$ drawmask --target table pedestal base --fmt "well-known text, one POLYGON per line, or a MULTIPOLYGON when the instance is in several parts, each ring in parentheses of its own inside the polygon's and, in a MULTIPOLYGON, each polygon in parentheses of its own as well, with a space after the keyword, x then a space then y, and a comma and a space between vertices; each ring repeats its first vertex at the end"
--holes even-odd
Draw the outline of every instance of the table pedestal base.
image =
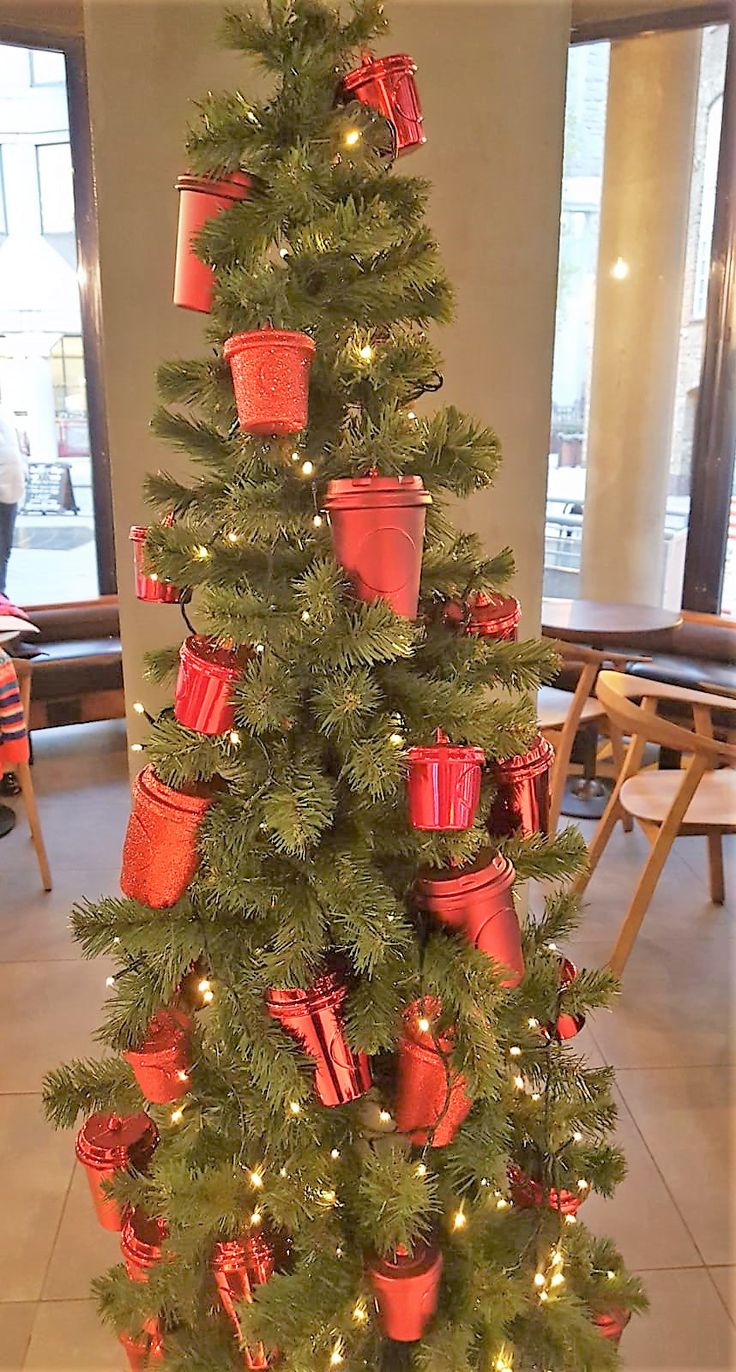
POLYGON ((613 789, 613 782, 596 778, 587 779, 578 777, 568 780, 564 793, 561 806, 561 814, 569 818, 598 820, 602 817, 613 789))
POLYGON ((15 826, 16 820, 15 812, 9 807, 0 805, 0 838, 4 837, 12 831, 15 826))

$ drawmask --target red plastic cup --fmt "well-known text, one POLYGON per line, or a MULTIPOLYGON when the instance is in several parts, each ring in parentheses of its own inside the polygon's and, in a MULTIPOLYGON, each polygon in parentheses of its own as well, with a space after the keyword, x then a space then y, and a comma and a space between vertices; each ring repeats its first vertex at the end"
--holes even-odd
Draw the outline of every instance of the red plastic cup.
POLYGON ((549 825, 550 775, 554 759, 554 748, 539 734, 528 752, 492 762, 490 769, 497 787, 488 819, 489 833, 494 837, 520 836, 529 837, 536 833, 547 833, 549 825))
POLYGON ((139 600, 151 603, 178 603, 181 594, 179 589, 170 582, 160 580, 156 574, 144 572, 145 541, 148 533, 148 526, 131 526, 129 537, 133 544, 135 587, 136 596, 139 600))
POLYGON ((118 1333, 118 1339, 126 1353, 130 1372, 144 1372, 154 1364, 164 1360, 164 1346, 163 1337, 158 1321, 153 1320, 148 1322, 145 1333, 137 1339, 124 1332, 118 1333))
POLYGON ((404 1012, 404 1029, 398 1052, 395 1116, 398 1129, 415 1144, 422 1146, 428 1143, 433 1147, 443 1147, 452 1141, 472 1106, 472 1101, 466 1092, 466 1079, 447 1063, 453 1044, 453 1032, 446 1030, 439 1036, 431 1023, 440 1013, 440 1004, 435 998, 427 997, 413 1003, 404 1012))
POLYGON ((370 603, 378 599, 385 599, 396 614, 411 620, 417 617, 426 509, 432 500, 420 477, 411 475, 396 477, 370 474, 363 477, 333 480, 328 485, 324 506, 329 515, 335 558, 347 574, 358 599, 370 603))
POLYGON ((151 1218, 137 1207, 127 1213, 121 1236, 121 1250, 127 1273, 131 1280, 140 1283, 147 1283, 150 1271, 161 1259, 161 1246, 167 1236, 167 1227, 162 1217, 151 1218))
POLYGON ((220 179, 200 178, 188 175, 181 176, 175 184, 179 195, 179 209, 174 288, 174 302, 177 306, 207 313, 211 310, 215 272, 194 253, 193 240, 206 223, 224 210, 248 197, 254 186, 253 179, 244 172, 236 172, 220 179))
POLYGON ((230 366, 240 427, 248 433, 267 436, 284 436, 302 431, 308 424, 308 397, 311 360, 317 348, 312 338, 301 332, 264 328, 231 336, 224 342, 223 355, 230 366))
POLYGON ((386 1337, 398 1342, 414 1342, 421 1339, 429 1323, 436 1312, 443 1261, 442 1254, 437 1245, 418 1241, 411 1252, 403 1248, 398 1249, 392 1258, 372 1254, 367 1257, 367 1271, 375 1296, 380 1327, 386 1337))
MULTIPOLYGON (((584 1014, 575 1015, 568 1013, 561 1013, 553 1026, 545 1026, 545 1032, 549 1038, 554 1036, 560 1042, 568 1040, 579 1034, 587 1022, 584 1014)), ((563 957, 560 960, 560 983, 562 987, 567 987, 578 977, 577 967, 570 959, 563 957)))
POLYGON ((463 935, 507 972, 501 984, 507 987, 516 987, 525 973, 519 924, 512 894, 515 872, 511 862, 500 854, 490 858, 487 852, 463 868, 425 869, 417 878, 414 889, 417 906, 463 935))
POLYGON ((531 1178, 519 1167, 513 1165, 508 1168, 509 1188, 513 1202, 520 1208, 529 1208, 545 1206, 565 1216, 575 1216, 588 1194, 587 1190, 574 1192, 567 1189, 545 1188, 542 1184, 531 1178))
POLYGON ((409 748, 407 755, 409 771, 407 785, 409 819, 412 826, 420 830, 462 831, 472 827, 480 797, 481 769, 485 759, 484 751, 478 747, 451 745, 438 730, 438 740, 435 744, 409 748))
POLYGON ((631 1319, 631 1312, 618 1307, 613 1307, 605 1312, 601 1312, 593 1316, 592 1321, 601 1337, 610 1341, 616 1346, 620 1345, 622 1336, 631 1319))
POLYGON ((186 790, 176 790, 162 782, 149 765, 133 781, 133 802, 123 848, 120 884, 123 894, 154 909, 164 909, 174 904, 184 893, 196 872, 199 862, 198 837, 203 818, 214 798, 214 787, 207 784, 193 784, 186 790))
POLYGON ((190 1088, 191 1055, 190 1048, 191 1023, 186 1013, 174 1008, 160 1010, 150 1021, 143 1043, 124 1052, 123 1056, 132 1069, 141 1092, 150 1103, 165 1104, 182 1098, 190 1088))
POLYGON ((521 605, 515 597, 498 594, 486 595, 479 592, 469 600, 467 610, 467 632, 479 636, 503 642, 515 642, 518 638, 518 630, 521 614, 521 605))
POLYGON ((235 650, 219 646, 207 637, 194 635, 184 641, 180 650, 180 665, 175 689, 174 714, 179 722, 192 730, 209 735, 221 734, 235 728, 235 707, 232 697, 233 686, 241 679, 244 667, 250 656, 249 650, 235 650))
POLYGON ((379 58, 368 57, 360 67, 347 74, 341 82, 340 95, 345 100, 357 100, 376 110, 392 124, 395 136, 395 150, 397 155, 410 151, 426 142, 423 126, 423 116, 415 76, 417 66, 408 54, 401 53, 379 58))
POLYGON ((120 1231, 123 1223, 123 1214, 118 1202, 103 1191, 103 1183, 110 1183, 119 1171, 132 1167, 141 1172, 145 1171, 158 1142, 158 1132, 152 1120, 144 1113, 123 1117, 103 1111, 89 1117, 78 1134, 75 1146, 76 1157, 85 1170, 98 1221, 103 1228, 112 1231, 120 1231))
POLYGON ((329 970, 320 975, 307 990, 292 988, 271 988, 266 998, 269 1011, 315 1061, 314 1089, 323 1105, 332 1107, 360 1098, 372 1085, 370 1059, 364 1054, 353 1051, 347 1040, 341 1010, 347 993, 347 983, 341 971, 329 970))

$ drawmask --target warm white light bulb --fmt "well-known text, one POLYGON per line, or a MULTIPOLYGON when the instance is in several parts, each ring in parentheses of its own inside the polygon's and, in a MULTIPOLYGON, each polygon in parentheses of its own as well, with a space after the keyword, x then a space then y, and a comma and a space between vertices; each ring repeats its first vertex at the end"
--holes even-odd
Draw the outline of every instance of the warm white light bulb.
POLYGON ((330 1153, 330 1157, 334 1160, 339 1159, 340 1155, 340 1150, 336 1148, 333 1148, 330 1153))
POLYGON ((565 1215, 565 1223, 571 1226, 575 1225, 577 1223, 576 1216, 572 1214, 565 1215))
POLYGON ((311 619, 310 611, 304 610, 301 615, 301 621, 304 623, 309 623, 311 619))
POLYGON ((324 1202, 329 1205, 333 1205, 336 1201, 337 1198, 335 1190, 325 1190, 321 1192, 321 1197, 324 1202))
POLYGON ((518 1057, 521 1055, 522 1051, 521 1047, 514 1045, 509 1050, 511 1057, 518 1057))
POLYGON ((586 1191, 590 1188, 590 1184, 586 1179, 580 1178, 577 1183, 578 1189, 582 1191, 586 1191))
POLYGON ((108 989, 114 987, 115 983, 115 975, 111 975, 106 978, 105 985, 108 989))
POLYGON ((424 1017, 420 1017, 418 1020, 418 1026, 421 1032, 425 1033, 429 1032, 431 1026, 428 1018, 424 1017))
POLYGON ((616 1274, 613 1270, 608 1270, 606 1275, 608 1280, 611 1281, 615 1280, 616 1274))
POLYGON ((211 984, 209 980, 205 978, 201 980, 198 984, 198 990, 200 994, 203 994, 211 988, 211 984))
POLYGON ((531 1017, 528 1021, 528 1027, 531 1029, 535 1029, 539 1027, 539 1021, 536 1017, 531 1017))
POLYGON ((573 1134, 573 1140, 577 1143, 581 1142, 583 1138, 582 1131, 576 1130, 573 1134))
POLYGON ((133 711, 138 714, 141 715, 145 713, 145 708, 142 702, 137 701, 133 703, 133 711))
POLYGON ((506 1199, 500 1196, 496 1203, 496 1209, 500 1211, 510 1207, 510 1202, 506 1199))
POLYGON ((240 735, 238 731, 233 730, 229 734, 229 740, 231 744, 235 746, 239 745, 241 739, 240 735))
POLYGON ((301 1113, 301 1106, 299 1102, 293 1099, 289 1104, 289 1109, 292 1115, 297 1116, 301 1113))
POLYGON ((467 1218, 462 1208, 461 1208, 453 1215, 453 1229, 457 1231, 463 1229, 467 1223, 467 1218))
POLYGON ((212 989, 208 989, 202 993, 202 999, 205 1004, 209 1004, 213 1001, 214 997, 214 993, 212 989))
POLYGON ((340 1340, 338 1340, 334 1347, 330 1357, 330 1366, 338 1366, 342 1364, 344 1360, 342 1350, 342 1344, 340 1340))
POLYGON ((131 746, 131 751, 137 753, 143 751, 143 745, 140 743, 133 743, 131 746))
POLYGON ((415 421, 417 418, 416 413, 412 410, 407 410, 407 418, 411 421, 415 421))
POLYGON ((384 1108, 379 1111, 379 1120, 384 1123, 391 1121, 391 1115, 389 1111, 384 1108))
POLYGON ((288 255, 288 249, 284 247, 279 249, 279 254, 282 259, 285 259, 288 255))
POLYGON ((399 732, 394 732, 389 737, 389 742, 396 747, 401 747, 404 743, 404 738, 399 732))
POLYGON ((546 1282, 546 1278, 542 1272, 536 1272, 534 1279, 534 1285, 539 1288, 545 1287, 546 1282))
POLYGON ((516 1075, 513 1079, 513 1083, 517 1090, 524 1090, 524 1078, 520 1075, 516 1075))
POLYGON ((179 1107, 172 1111, 171 1116, 171 1121, 173 1124, 177 1124, 181 1122, 183 1118, 184 1113, 183 1108, 179 1107))
POLYGON ((314 471, 314 464, 309 460, 305 460, 302 465, 301 470, 303 476, 310 476, 314 471))
POLYGON ((252 1171, 249 1178, 251 1185, 256 1189, 260 1189, 263 1185, 263 1178, 261 1173, 257 1171, 252 1171))
POLYGON ((323 517, 319 514, 315 514, 312 520, 313 527, 317 528, 321 527, 323 523, 323 517))
POLYGON ((346 132, 344 139, 345 146, 350 147, 356 146, 362 140, 362 132, 354 127, 346 132))
POLYGON ((199 545, 195 550, 195 556, 200 560, 205 560, 210 556, 209 549, 204 545, 199 545))
POLYGON ((374 354, 374 349, 370 344, 366 344, 360 348, 359 355, 363 361, 372 361, 374 354))
POLYGON ((234 531, 230 531, 227 535, 227 540, 234 544, 237 543, 239 539, 239 535, 234 531))
POLYGON ((358 1302, 353 1309, 352 1316, 353 1320, 358 1324, 362 1324, 366 1322, 368 1318, 368 1313, 366 1307, 362 1302, 358 1302))
POLYGON ((177 1075, 177 1080, 183 1083, 188 1082, 189 1078, 187 1072, 183 1070, 179 1070, 176 1075, 177 1075))
POLYGON ((554 1288, 558 1287, 565 1282, 565 1276, 559 1271, 554 1273, 550 1279, 550 1286, 554 1288))
POLYGON ((250 1219, 250 1225, 256 1227, 260 1225, 262 1221, 262 1211, 257 1207, 251 1214, 250 1219))
POLYGON ((415 1170, 418 1177, 422 1178, 427 1175, 427 1166, 423 1162, 419 1162, 415 1170))

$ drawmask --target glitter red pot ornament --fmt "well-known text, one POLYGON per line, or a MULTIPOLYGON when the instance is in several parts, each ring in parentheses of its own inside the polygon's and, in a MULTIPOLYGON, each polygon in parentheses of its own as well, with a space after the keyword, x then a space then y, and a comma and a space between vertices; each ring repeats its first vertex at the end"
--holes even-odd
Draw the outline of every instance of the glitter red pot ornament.
POLYGON ((479 637, 488 638, 502 642, 515 642, 518 638, 518 630, 521 614, 520 602, 513 597, 500 594, 487 595, 483 593, 478 593, 469 599, 467 607, 466 631, 479 637))
MULTIPOLYGON (((544 1026, 544 1031, 547 1037, 554 1037, 559 1041, 564 1041, 574 1037, 584 1028, 586 1020, 584 1014, 575 1015, 567 1013, 560 1013, 557 1018, 555 1024, 544 1026)), ((563 957, 560 960, 560 984, 564 988, 572 984, 578 975, 577 967, 570 959, 563 957)))
POLYGON ((618 1346, 625 1330, 631 1319, 631 1312, 618 1307, 613 1307, 609 1310, 592 1316, 592 1322, 601 1336, 618 1346))
POLYGON ((390 122, 394 131, 395 154, 400 155, 426 143, 423 127, 423 118, 415 76, 417 66, 408 54, 401 53, 378 58, 367 52, 360 66, 347 74, 340 83, 339 96, 344 101, 356 100, 374 109, 390 122))
POLYGON ((511 1165, 508 1170, 509 1189, 513 1203, 520 1208, 532 1208, 545 1206, 565 1216, 575 1216, 589 1193, 587 1187, 574 1192, 564 1188, 547 1188, 527 1175, 522 1169, 515 1165, 511 1165))
POLYGON ((366 476, 333 480, 328 485, 323 507, 329 516, 335 558, 346 573, 359 600, 369 603, 384 599, 396 614, 413 621, 417 615, 426 511, 432 499, 419 476, 384 476, 372 471, 366 476))
POLYGON ((158 1133, 152 1120, 144 1113, 124 1117, 108 1112, 100 1112, 89 1117, 77 1136, 75 1147, 76 1157, 85 1170, 98 1221, 104 1229, 120 1232, 123 1222, 123 1215, 118 1201, 103 1192, 103 1183, 110 1183, 119 1171, 132 1168, 139 1172, 145 1172, 158 1142, 158 1133))
POLYGON ((550 773, 554 758, 554 748, 540 734, 526 753, 494 761, 490 766, 490 772, 497 786, 488 820, 488 829, 493 838, 510 836, 529 837, 534 833, 548 833, 550 793, 550 773))
POLYGON ((125 1351, 128 1361, 130 1372, 144 1372, 152 1366, 163 1361, 165 1353, 163 1335, 157 1320, 148 1321, 145 1332, 137 1339, 124 1332, 118 1333, 118 1339, 125 1351))
POLYGON ((251 655, 249 649, 241 648, 237 650, 220 646, 207 636, 191 635, 182 644, 180 650, 180 662, 175 690, 174 713, 178 721, 191 730, 209 735, 221 734, 235 728, 235 706, 232 696, 234 685, 242 678, 243 670, 251 655))
POLYGON ((211 308, 215 278, 213 269, 204 263, 194 252, 193 240, 205 224, 224 210, 247 198, 254 188, 253 179, 240 170, 218 179, 183 175, 176 181, 176 189, 179 193, 179 208, 173 300, 176 306, 207 313, 211 308))
POLYGON ((157 1104, 164 1104, 180 1099, 188 1092, 190 1085, 191 1057, 190 1043, 191 1021, 185 1013, 174 1008, 160 1010, 149 1022, 144 1042, 135 1048, 127 1049, 123 1055, 133 1070, 139 1088, 148 1101, 157 1104))
MULTIPOLYGON (((220 1301, 233 1326, 238 1343, 243 1344, 242 1329, 235 1302, 252 1302, 251 1282, 248 1275, 245 1246, 239 1240, 217 1242, 212 1259, 212 1270, 220 1301)), ((270 1366, 263 1344, 258 1343, 250 1347, 243 1345, 244 1365, 253 1372, 262 1372, 270 1366)))
POLYGON ((169 582, 162 580, 154 573, 144 572, 145 550, 145 542, 150 526, 131 526, 129 537, 133 545, 135 584, 135 592, 137 599, 151 603, 178 603, 181 595, 180 589, 169 582))
POLYGON ((137 1206, 127 1213, 121 1236, 121 1250, 127 1273, 131 1281, 143 1283, 148 1281, 150 1270, 161 1260, 162 1254, 161 1246, 167 1236, 167 1226, 161 1217, 151 1218, 137 1206))
POLYGON ((315 1061, 314 1088, 321 1104, 332 1107, 360 1098, 372 1085, 370 1061, 366 1054, 355 1052, 349 1045, 345 1031, 342 1009, 348 988, 347 980, 341 967, 331 967, 324 971, 307 990, 295 988, 271 988, 266 997, 269 1012, 315 1061))
POLYGON ((449 1062, 453 1044, 452 1029, 444 1029, 439 1035, 434 1025, 441 1013, 440 1001, 432 997, 426 997, 409 1005, 404 1013, 404 1028, 398 1052, 396 1096, 394 1113, 398 1130, 416 1144, 443 1147, 452 1141, 471 1108, 472 1101, 466 1092, 466 1081, 449 1062))
POLYGON ((307 427, 309 378, 311 362, 316 350, 315 342, 307 335, 301 332, 265 328, 231 336, 224 342, 223 355, 230 366, 240 427, 248 433, 267 436, 284 436, 300 432, 307 427))
POLYGON ((381 1330, 386 1337, 398 1342, 414 1342, 422 1338, 436 1311, 443 1263, 442 1253, 436 1244, 418 1241, 411 1251, 402 1246, 397 1249, 393 1257, 382 1257, 374 1253, 366 1257, 366 1270, 374 1292, 381 1330))
POLYGON ((525 973, 519 924, 512 893, 515 871, 510 861, 502 855, 491 856, 488 852, 482 852, 474 862, 463 867, 440 869, 424 869, 417 877, 414 888, 414 895, 417 906, 464 936, 504 970, 501 983, 505 987, 516 987, 525 973))
POLYGON ((437 729, 435 744, 410 748, 407 753, 408 770, 407 789, 409 819, 413 828, 421 830, 461 831, 470 828, 474 821, 480 795, 481 771, 485 756, 482 748, 450 744, 445 733, 437 729))
POLYGON ((176 790, 162 782, 149 765, 133 781, 133 801, 123 848, 120 884, 124 895, 157 910, 172 906, 185 892, 197 869, 199 861, 198 834, 204 815, 214 799, 215 788, 208 784, 193 784, 183 790, 176 790))

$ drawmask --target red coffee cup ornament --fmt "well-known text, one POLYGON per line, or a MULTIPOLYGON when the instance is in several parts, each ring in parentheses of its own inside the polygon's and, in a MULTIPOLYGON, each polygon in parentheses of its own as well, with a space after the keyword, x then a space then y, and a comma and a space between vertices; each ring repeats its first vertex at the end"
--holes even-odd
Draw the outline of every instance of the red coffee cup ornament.
POLYGON ((160 579, 156 573, 144 572, 145 542, 150 526, 131 526, 129 537, 133 545, 135 584, 135 593, 138 600, 151 603, 178 603, 181 595, 180 589, 171 583, 160 579))
POLYGON ((539 734, 532 746, 526 753, 494 761, 489 769, 497 786, 488 821, 489 833, 494 837, 520 836, 529 837, 536 833, 547 833, 549 824, 550 774, 554 758, 554 748, 539 734))
POLYGON ((121 1251, 129 1279, 142 1284, 148 1281, 150 1271, 161 1259, 162 1254, 161 1247, 167 1236, 167 1227, 162 1217, 151 1218, 138 1207, 127 1212, 121 1235, 121 1251))
POLYGON ((437 1244, 417 1241, 411 1251, 401 1246, 392 1257, 382 1257, 374 1253, 367 1256, 366 1263, 367 1272, 375 1295, 380 1327, 386 1337, 398 1342, 414 1342, 422 1338, 436 1311, 443 1263, 442 1254, 437 1244))
POLYGON ((328 484, 324 505, 329 517, 335 558, 347 574, 357 598, 368 603, 384 599, 396 614, 411 620, 417 617, 426 511, 432 499, 419 476, 383 476, 371 471, 367 476, 334 480, 328 484))
POLYGON ((441 1012, 440 1002, 431 996, 409 1004, 404 1014, 404 1029, 398 1052, 395 1116, 398 1129, 415 1144, 443 1147, 452 1141, 471 1108, 472 1101, 466 1092, 466 1080, 448 1063, 454 1040, 452 1031, 445 1028, 440 1035, 435 1026, 441 1012))
POLYGON ((164 1104, 180 1099, 188 1092, 190 1085, 191 1057, 190 1042, 191 1022, 188 1016, 178 1009, 162 1009, 150 1019, 143 1044, 124 1052, 123 1056, 132 1068, 141 1092, 151 1103, 164 1104))
POLYGON ((174 287, 174 302, 177 306, 207 313, 211 310, 214 282, 214 271, 194 253, 193 240, 206 223, 224 210, 251 195, 254 185, 253 179, 242 171, 232 173, 220 179, 214 179, 185 175, 177 179, 176 188, 179 193, 179 210, 174 287))
POLYGON ((482 748, 450 744, 445 733, 437 729, 435 744, 410 748, 407 754, 408 768, 407 793, 410 824, 417 830, 461 831, 470 828, 474 821, 480 795, 481 771, 485 758, 482 748))
POLYGON ((622 1336, 631 1319, 631 1312, 618 1307, 612 1307, 610 1310, 596 1314, 592 1318, 592 1322, 601 1336, 617 1346, 620 1344, 622 1336))
POLYGON ((349 987, 342 968, 334 967, 324 971, 307 990, 295 988, 271 988, 266 997, 269 1012, 315 1061, 314 1088, 321 1104, 332 1107, 360 1098, 372 1085, 370 1061, 367 1055, 353 1051, 347 1039, 341 1010, 349 987))
MULTIPOLYGON (((543 1026, 543 1031, 548 1038, 554 1037, 560 1042, 573 1038, 584 1028, 586 1020, 584 1014, 575 1015, 567 1013, 560 1013, 557 1017, 555 1024, 543 1026)), ((577 966, 569 959, 562 956, 559 960, 560 966, 560 983, 563 988, 571 985, 578 975, 577 966)))
POLYGON ((185 790, 176 790, 162 782, 149 765, 134 779, 132 808, 124 841, 120 885, 125 895, 155 909, 170 907, 184 894, 199 865, 198 839, 201 823, 214 798, 214 788, 207 784, 192 784, 185 790))
MULTIPOLYGON (((245 1234, 241 1241, 245 1256, 246 1271, 252 1286, 262 1285, 269 1281, 275 1270, 277 1263, 277 1246, 271 1234, 262 1227, 256 1227, 245 1234)), ((279 1241, 279 1264, 284 1259, 288 1250, 288 1244, 279 1241)))
POLYGON ((314 341, 307 335, 301 332, 264 328, 232 336, 225 341, 223 349, 224 357, 230 366, 240 427, 247 433, 266 436, 284 436, 300 432, 307 427, 309 379, 311 363, 316 350, 314 341))
POLYGON ((502 855, 492 856, 485 851, 473 862, 462 867, 441 869, 424 869, 417 878, 414 889, 416 905, 464 936, 504 970, 501 984, 508 988, 517 986, 525 973, 519 924, 512 892, 516 872, 509 860, 502 855))
POLYGON ((144 1332, 138 1339, 124 1332, 118 1333, 118 1339, 126 1353, 128 1361, 130 1372, 144 1372, 152 1366, 163 1361, 165 1355, 163 1333, 157 1320, 152 1320, 147 1322, 144 1332))
POLYGON ((76 1157, 85 1170, 98 1221, 103 1228, 112 1231, 120 1231, 123 1223, 123 1215, 117 1200, 104 1193, 103 1184, 111 1182, 119 1171, 132 1168, 139 1172, 145 1172, 158 1142, 158 1133, 152 1120, 144 1113, 123 1117, 107 1112, 100 1112, 89 1117, 77 1136, 75 1147, 76 1157))
POLYGON ((409 151, 426 143, 423 127, 423 117, 415 78, 416 64, 408 54, 395 54, 382 58, 375 58, 368 52, 360 66, 346 75, 340 84, 339 97, 345 101, 356 100, 378 111, 393 126, 396 156, 409 151))
POLYGON ((521 614, 521 606, 516 598, 497 593, 489 595, 480 592, 470 597, 467 605, 466 632, 482 637, 502 642, 515 642, 518 638, 518 630, 521 614))
POLYGON ((180 663, 175 690, 174 713, 178 721, 190 730, 209 735, 224 734, 235 727, 235 705, 233 699, 233 687, 242 678, 243 670, 250 656, 250 650, 218 646, 216 642, 204 636, 192 635, 185 640, 180 649, 180 663))
POLYGON ((544 1186, 527 1175, 520 1167, 513 1164, 508 1168, 509 1187, 512 1200, 519 1208, 531 1208, 545 1206, 565 1216, 575 1216, 589 1193, 588 1187, 574 1191, 563 1188, 558 1189, 544 1186))
POLYGON ((235 1302, 252 1302, 251 1282, 248 1274, 244 1244, 237 1240, 217 1242, 212 1259, 212 1270, 220 1301, 233 1326, 236 1338, 243 1348, 245 1367, 253 1372, 263 1372, 268 1369, 269 1363, 263 1344, 259 1342, 251 1347, 243 1344, 242 1329, 235 1302))

